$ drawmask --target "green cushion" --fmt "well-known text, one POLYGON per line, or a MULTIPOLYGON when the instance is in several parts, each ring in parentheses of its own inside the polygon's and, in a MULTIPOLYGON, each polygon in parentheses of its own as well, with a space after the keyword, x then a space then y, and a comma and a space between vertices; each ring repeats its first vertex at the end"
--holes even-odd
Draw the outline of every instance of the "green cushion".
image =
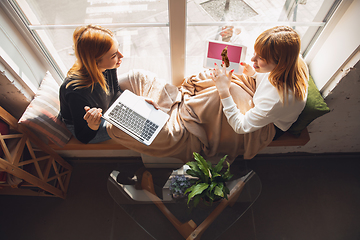
POLYGON ((297 119, 288 130, 290 133, 296 136, 300 136, 302 130, 306 128, 312 121, 321 116, 329 112, 330 112, 330 110, 316 86, 311 76, 310 75, 309 80, 308 95, 306 104, 304 109, 297 119))

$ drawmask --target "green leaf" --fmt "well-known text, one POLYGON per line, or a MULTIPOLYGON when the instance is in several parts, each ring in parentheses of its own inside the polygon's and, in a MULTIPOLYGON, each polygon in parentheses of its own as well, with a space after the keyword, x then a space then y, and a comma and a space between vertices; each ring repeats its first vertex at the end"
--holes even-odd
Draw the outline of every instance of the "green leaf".
POLYGON ((209 187, 209 184, 205 183, 198 183, 200 184, 194 185, 192 186, 190 191, 188 188, 185 192, 186 193, 191 191, 191 192, 188 196, 188 205, 191 199, 192 198, 197 195, 202 193, 203 191, 209 187))
POLYGON ((194 153, 193 152, 194 158, 198 164, 199 169, 203 172, 205 176, 209 177, 209 168, 207 163, 203 157, 199 154, 195 152, 194 153))
POLYGON ((187 162, 186 165, 188 165, 191 169, 195 170, 199 170, 198 167, 197 163, 194 161, 189 161, 191 162, 187 162))
POLYGON ((186 171, 190 170, 195 171, 193 172, 199 173, 195 175, 200 175, 202 173, 198 166, 198 163, 194 161, 190 161, 192 162, 187 162, 186 165, 187 165, 191 168, 186 171))
POLYGON ((230 191, 228 187, 224 186, 223 191, 225 194, 226 195, 230 193, 230 191))
POLYGON ((222 169, 223 168, 223 164, 225 160, 227 157, 227 155, 224 156, 224 157, 220 159, 220 160, 214 168, 214 172, 215 172, 219 173, 222 169))
POLYGON ((230 180, 233 176, 234 175, 230 173, 230 166, 229 162, 226 162, 228 167, 226 172, 225 172, 223 176, 224 176, 224 180, 226 181, 230 180))
POLYGON ((223 182, 219 182, 217 186, 222 190, 223 190, 225 185, 224 184, 223 182))
POLYGON ((184 193, 185 194, 189 192, 191 192, 195 185, 192 185, 192 186, 186 189, 184 193))
POLYGON ((185 172, 188 174, 194 177, 196 177, 200 178, 202 176, 200 172, 192 170, 193 169, 189 169, 185 172))
POLYGON ((224 194, 222 190, 219 186, 216 186, 214 192, 215 195, 222 197, 224 197, 224 194))
POLYGON ((223 179, 226 181, 228 181, 235 175, 231 174, 225 178, 223 179))
POLYGON ((222 177, 221 174, 217 173, 213 173, 213 178, 222 177))
POLYGON ((211 182, 210 186, 208 191, 210 192, 216 187, 217 183, 215 182, 211 182))
POLYGON ((200 165, 204 165, 205 167, 205 162, 206 162, 205 160, 199 153, 193 152, 193 154, 195 161, 200 165))

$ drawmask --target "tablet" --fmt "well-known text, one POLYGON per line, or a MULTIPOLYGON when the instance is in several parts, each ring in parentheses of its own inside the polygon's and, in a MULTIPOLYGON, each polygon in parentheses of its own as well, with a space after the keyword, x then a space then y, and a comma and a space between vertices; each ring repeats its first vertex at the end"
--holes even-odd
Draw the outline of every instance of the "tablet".
POLYGON ((228 60, 229 60, 229 65, 227 68, 228 71, 234 69, 234 72, 238 74, 242 74, 243 68, 240 63, 245 60, 247 47, 243 45, 232 43, 212 40, 208 40, 206 43, 206 51, 204 59, 204 67, 211 69, 215 67, 214 62, 220 67, 222 63, 223 58, 222 54, 225 48, 226 48, 228 60))

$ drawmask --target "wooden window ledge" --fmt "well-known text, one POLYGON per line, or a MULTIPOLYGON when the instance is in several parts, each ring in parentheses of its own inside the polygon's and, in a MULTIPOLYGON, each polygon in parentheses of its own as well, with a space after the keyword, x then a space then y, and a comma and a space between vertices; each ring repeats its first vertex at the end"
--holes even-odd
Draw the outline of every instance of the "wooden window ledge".
MULTIPOLYGON (((100 143, 92 144, 86 144, 82 143, 73 137, 72 137, 68 143, 64 147, 60 147, 53 143, 49 143, 50 147, 55 150, 129 150, 129 149, 119 144, 114 140, 111 139, 100 143)), ((307 128, 305 128, 299 137, 296 137, 291 134, 287 132, 280 137, 276 140, 272 142, 267 146, 271 147, 294 146, 302 146, 306 144, 310 139, 310 137, 307 128)))

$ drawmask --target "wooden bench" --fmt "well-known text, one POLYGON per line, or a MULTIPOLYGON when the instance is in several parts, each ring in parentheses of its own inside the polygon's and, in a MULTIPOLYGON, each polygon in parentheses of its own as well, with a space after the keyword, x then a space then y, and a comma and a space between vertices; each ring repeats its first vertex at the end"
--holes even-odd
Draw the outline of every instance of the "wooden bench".
POLYGON ((85 144, 76 139, 73 135, 68 143, 63 147, 61 147, 51 142, 49 142, 49 146, 53 149, 57 151, 62 150, 129 150, 129 149, 119 144, 114 140, 111 139, 100 143, 93 144, 89 143, 90 144, 85 144))
POLYGON ((307 128, 305 128, 299 137, 296 137, 288 132, 286 132, 280 137, 276 140, 271 142, 268 146, 271 147, 293 146, 304 146, 308 141, 309 143, 310 137, 307 128))
MULTIPOLYGON (((81 150, 98 150, 96 151, 103 150, 129 150, 129 149, 119 144, 114 140, 110 140, 99 143, 93 144, 86 144, 82 143, 73 137, 72 137, 68 143, 64 147, 60 147, 53 143, 49 143, 49 146, 56 151, 60 151, 81 150)), ((307 128, 305 128, 299 137, 296 137, 291 134, 287 132, 280 137, 276 140, 272 142, 267 146, 271 147, 292 146, 304 146, 310 139, 310 137, 307 128)))
MULTIPOLYGON (((153 157, 130 150, 119 144, 114 140, 109 140, 101 143, 93 144, 84 144, 72 137, 67 145, 62 148, 54 144, 49 144, 58 154, 64 157, 74 159, 86 159, 87 161, 93 159, 112 159, 116 158, 116 161, 134 161, 134 156, 138 161, 142 161, 146 168, 180 168, 184 164, 181 159, 170 157, 161 157, 163 158, 153 157)), ((310 139, 307 129, 304 129, 300 136, 296 137, 289 133, 286 133, 274 141, 269 144, 269 147, 294 146, 304 146, 310 139)), ((209 159, 207 160, 211 161, 213 160, 209 159)))

